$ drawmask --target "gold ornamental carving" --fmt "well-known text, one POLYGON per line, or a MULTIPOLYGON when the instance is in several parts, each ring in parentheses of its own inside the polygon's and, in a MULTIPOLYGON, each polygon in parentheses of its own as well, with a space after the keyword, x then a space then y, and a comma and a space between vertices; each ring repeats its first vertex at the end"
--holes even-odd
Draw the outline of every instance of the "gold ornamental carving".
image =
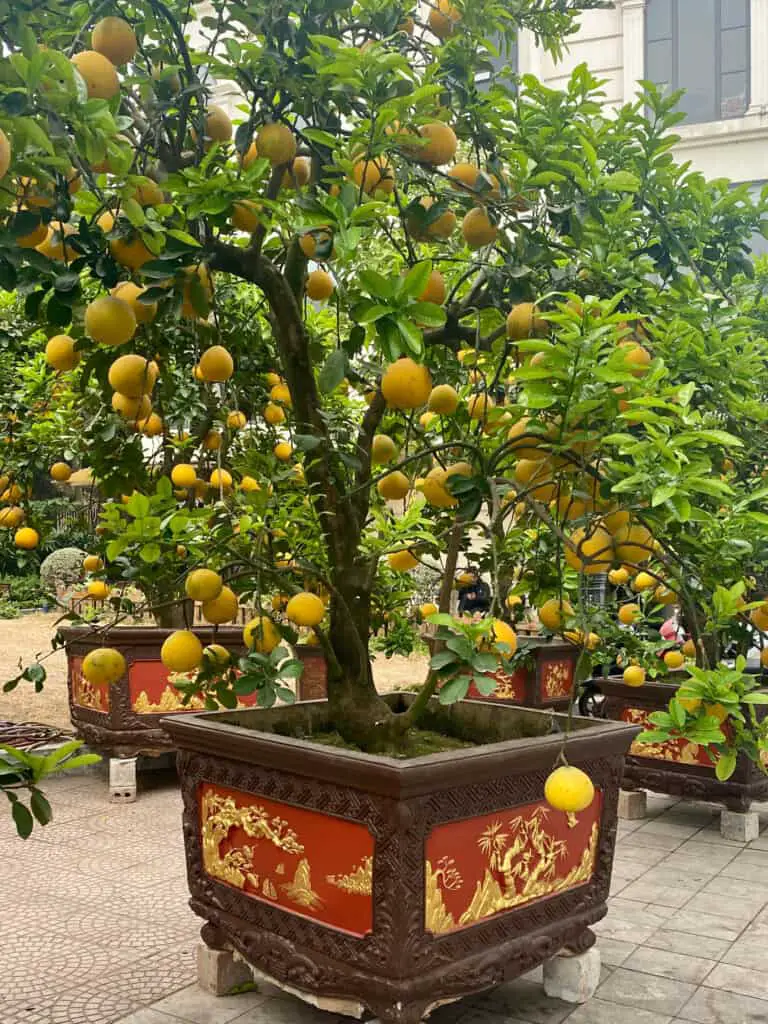
POLYGON ((371 895, 373 890, 373 858, 367 855, 360 864, 347 875, 326 875, 326 882, 344 891, 359 895, 371 895))
POLYGON ((542 683, 543 691, 545 699, 554 699, 568 697, 571 691, 571 685, 569 665, 562 662, 547 663, 544 669, 542 683))

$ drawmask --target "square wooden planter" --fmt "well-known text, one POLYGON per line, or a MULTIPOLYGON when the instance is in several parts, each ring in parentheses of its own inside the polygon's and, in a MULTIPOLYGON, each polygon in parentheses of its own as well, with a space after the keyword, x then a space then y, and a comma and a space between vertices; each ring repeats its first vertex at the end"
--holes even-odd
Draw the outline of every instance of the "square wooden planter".
MULTIPOLYGON (((67 680, 71 721, 78 735, 92 748, 117 757, 133 757, 139 754, 158 754, 173 748, 168 736, 160 724, 161 717, 169 715, 186 715, 201 708, 199 700, 182 706, 181 697, 160 657, 161 646, 172 630, 155 627, 116 627, 83 626, 59 628, 66 645, 68 669, 67 680), (120 650, 126 660, 127 672, 118 682, 108 687, 94 687, 83 678, 81 670, 83 660, 90 650, 107 646, 120 650)), ((218 627, 215 638, 213 627, 194 627, 203 645, 218 641, 234 652, 243 652, 242 630, 234 626, 218 627)), ((255 696, 245 696, 242 703, 255 703, 255 696)))
MULTIPOLYGON (((684 798, 720 802, 730 811, 747 812, 752 802, 768 799, 768 778, 757 765, 744 755, 740 756, 733 776, 727 782, 716 779, 714 761, 706 748, 680 739, 666 743, 648 744, 633 742, 626 760, 623 788, 627 790, 645 789, 684 798)), ((647 682, 641 687, 628 687, 620 677, 594 681, 605 697, 603 713, 608 719, 646 728, 653 728, 648 718, 653 711, 665 711, 679 684, 661 681, 647 682)))
POLYGON ((533 665, 520 664, 513 673, 500 672, 494 673, 498 683, 495 691, 487 697, 482 696, 473 683, 468 694, 468 700, 487 700, 536 708, 566 709, 570 703, 574 686, 576 665, 580 651, 573 644, 557 641, 548 641, 537 638, 520 638, 520 649, 529 650, 533 665))
MULTIPOLYGON (((327 721, 325 701, 282 708, 176 716, 163 721, 177 755, 184 802, 184 832, 192 909, 204 919, 203 938, 213 948, 234 949, 263 973, 304 995, 357 1002, 388 1024, 415 1024, 434 1006, 487 988, 528 971, 565 948, 581 953, 595 941, 589 927, 605 915, 616 834, 617 802, 625 754, 638 728, 577 718, 566 748, 569 762, 589 772, 597 791, 591 807, 576 816, 554 811, 544 802, 544 785, 563 740, 550 730, 551 714, 477 701, 431 711, 442 728, 492 739, 484 745, 405 760, 359 753, 288 736, 297 729, 309 736, 327 721)), ((413 694, 387 695, 395 708, 405 708, 413 694)))

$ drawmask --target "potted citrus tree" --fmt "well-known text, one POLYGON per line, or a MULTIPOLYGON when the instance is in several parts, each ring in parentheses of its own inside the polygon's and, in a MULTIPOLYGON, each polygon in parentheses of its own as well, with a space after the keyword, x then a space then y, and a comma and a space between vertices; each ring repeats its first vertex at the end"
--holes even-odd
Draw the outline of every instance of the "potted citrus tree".
MULTIPOLYGON (((176 507, 153 518, 152 503, 189 486, 166 461, 158 483, 142 483, 114 518, 112 544, 140 517, 201 539, 177 584, 176 598, 253 605, 240 653, 222 644, 207 652, 191 628, 175 628, 161 645, 167 671, 196 673, 179 691, 232 706, 240 694, 255 694, 260 707, 168 717, 165 725, 180 753, 190 888, 209 948, 233 950, 293 991, 372 1010, 384 1021, 413 1024, 437 1004, 489 986, 566 952, 584 955, 595 940, 588 927, 606 912, 622 761, 636 727, 462 699, 515 653, 517 637, 498 604, 476 625, 447 614, 462 539, 474 526, 488 533, 492 560, 499 565, 505 535, 502 510, 520 503, 553 534, 554 632, 575 631, 586 664, 591 644, 588 602, 565 605, 571 571, 582 576, 605 548, 618 482, 592 465, 631 463, 634 438, 615 436, 615 403, 640 401, 662 366, 637 334, 634 302, 666 311, 682 304, 694 267, 704 282, 760 221, 761 213, 742 196, 725 211, 727 189, 684 180, 665 154, 666 107, 649 123, 639 102, 616 120, 599 116, 599 85, 581 68, 562 95, 527 79, 514 93, 504 75, 483 93, 475 81, 499 45, 507 52, 520 28, 529 28, 556 54, 573 22, 572 5, 439 3, 420 13, 409 6, 350 3, 219 4, 221 17, 202 21, 205 54, 189 49, 187 7, 148 0, 130 7, 130 21, 97 11, 86 25, 61 11, 53 37, 31 12, 4 90, 34 98, 3 122, 3 176, 14 183, 2 256, 11 288, 26 278, 39 282, 46 310, 64 284, 75 293, 69 351, 130 370, 126 398, 138 404, 186 361, 219 410, 231 405, 236 369, 250 358, 249 330, 270 352, 266 377, 248 381, 259 428, 215 468, 213 504, 200 508, 194 494, 177 495, 176 507), (375 595, 384 579, 441 555, 444 577, 432 622, 439 630, 428 677, 419 693, 377 694, 368 655, 375 595), (326 659, 327 700, 290 705, 299 664, 288 655, 273 600, 293 630, 313 630, 326 659), (600 498, 564 529, 549 507, 568 472, 575 490, 599 476, 600 498), (222 333, 218 294, 231 286, 242 303, 242 335, 222 333), (135 308, 157 304, 157 322, 191 321, 162 335, 139 332, 135 308), (214 84, 237 91, 235 125, 211 94, 214 84), (32 127, 42 115, 66 126, 46 147, 32 127), (661 247, 657 234, 694 222, 684 245, 661 247), (637 237, 652 202, 661 224, 638 250, 637 237), (18 240, 42 224, 46 235, 32 255, 18 240), (699 227, 702 196, 724 210, 699 227), (544 457, 523 458, 518 444, 530 436, 544 457), (476 368, 456 356, 468 346, 484 359, 476 368)), ((81 672, 90 685, 110 693, 126 672, 122 652, 107 645, 87 654, 81 672)), ((111 550, 128 575, 140 560, 165 566, 169 554, 153 535, 149 551, 111 550)), ((636 523, 625 521, 626 540, 639 545, 636 523)))

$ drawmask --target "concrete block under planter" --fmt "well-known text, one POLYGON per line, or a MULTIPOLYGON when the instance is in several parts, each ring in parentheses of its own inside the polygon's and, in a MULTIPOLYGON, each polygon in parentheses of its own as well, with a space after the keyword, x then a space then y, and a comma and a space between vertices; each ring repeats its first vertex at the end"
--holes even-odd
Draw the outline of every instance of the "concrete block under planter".
MULTIPOLYGON (((734 775, 727 782, 716 779, 714 763, 706 748, 681 740, 666 743, 650 744, 634 742, 626 759, 623 788, 629 791, 645 789, 683 798, 719 802, 732 812, 747 812, 752 802, 768 799, 768 777, 745 755, 740 755, 734 775)), ((620 677, 593 681, 605 697, 601 712, 609 719, 645 728, 650 727, 649 714, 666 709, 680 683, 659 681, 645 683, 642 687, 628 687, 620 677)), ((758 708, 758 714, 764 713, 764 708, 758 708)))
MULTIPOLYGON (((162 643, 174 631, 157 627, 120 626, 106 628, 95 625, 59 628, 66 645, 68 668, 67 678, 71 720, 78 736, 94 749, 117 758, 133 758, 139 754, 155 755, 174 748, 162 726, 159 719, 168 714, 187 714, 200 708, 200 701, 182 706, 181 698, 160 658, 162 643), (104 646, 113 647, 124 655, 127 665, 126 675, 110 687, 94 687, 82 677, 81 664, 90 650, 104 646)), ((214 639, 235 653, 243 652, 242 629, 234 626, 219 626, 214 639)), ((204 645, 214 642, 213 627, 195 627, 194 631, 204 645)), ((255 702, 255 695, 240 698, 245 704, 255 702)))
POLYGON ((573 693, 576 666, 580 650, 573 644, 536 638, 520 637, 519 642, 520 649, 527 652, 526 663, 519 664, 513 673, 500 671, 494 674, 498 682, 495 691, 488 696, 482 696, 472 683, 467 699, 500 702, 535 708, 548 708, 563 709, 568 707, 573 693))
MULTIPOLYGON (((595 942, 589 926, 605 916, 616 834, 617 802, 625 754, 638 727, 576 718, 567 745, 567 760, 588 772, 598 791, 591 807, 576 816, 554 811, 544 802, 543 789, 564 738, 552 728, 552 713, 476 701, 443 708, 433 701, 425 727, 480 740, 484 744, 410 759, 375 756, 292 737, 317 735, 327 724, 327 704, 317 701, 281 708, 176 716, 163 721, 176 748, 184 803, 184 833, 192 909, 206 921, 201 936, 211 948, 235 950, 260 972, 309 997, 362 1003, 385 1024, 416 1024, 434 1005, 478 992, 525 973, 564 950, 580 954, 595 942)), ((405 709, 413 694, 387 695, 392 707, 405 709)))

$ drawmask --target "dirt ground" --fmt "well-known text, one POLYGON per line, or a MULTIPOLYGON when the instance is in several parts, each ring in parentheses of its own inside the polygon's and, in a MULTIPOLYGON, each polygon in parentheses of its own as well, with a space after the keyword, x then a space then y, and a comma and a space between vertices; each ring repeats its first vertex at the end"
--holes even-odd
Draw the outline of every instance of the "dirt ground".
MULTIPOLYGON (((70 729, 66 684, 66 660, 63 651, 55 651, 44 662, 48 675, 43 691, 36 695, 31 683, 22 682, 10 694, 0 693, 0 719, 16 722, 37 722, 63 729, 70 729)), ((17 619, 0 619, 0 687, 34 659, 36 653, 50 653, 50 641, 57 614, 34 613, 17 619)), ((374 661, 374 674, 377 686, 383 692, 423 682, 426 674, 427 657, 415 655, 409 658, 395 656, 389 660, 379 653, 374 661)))

